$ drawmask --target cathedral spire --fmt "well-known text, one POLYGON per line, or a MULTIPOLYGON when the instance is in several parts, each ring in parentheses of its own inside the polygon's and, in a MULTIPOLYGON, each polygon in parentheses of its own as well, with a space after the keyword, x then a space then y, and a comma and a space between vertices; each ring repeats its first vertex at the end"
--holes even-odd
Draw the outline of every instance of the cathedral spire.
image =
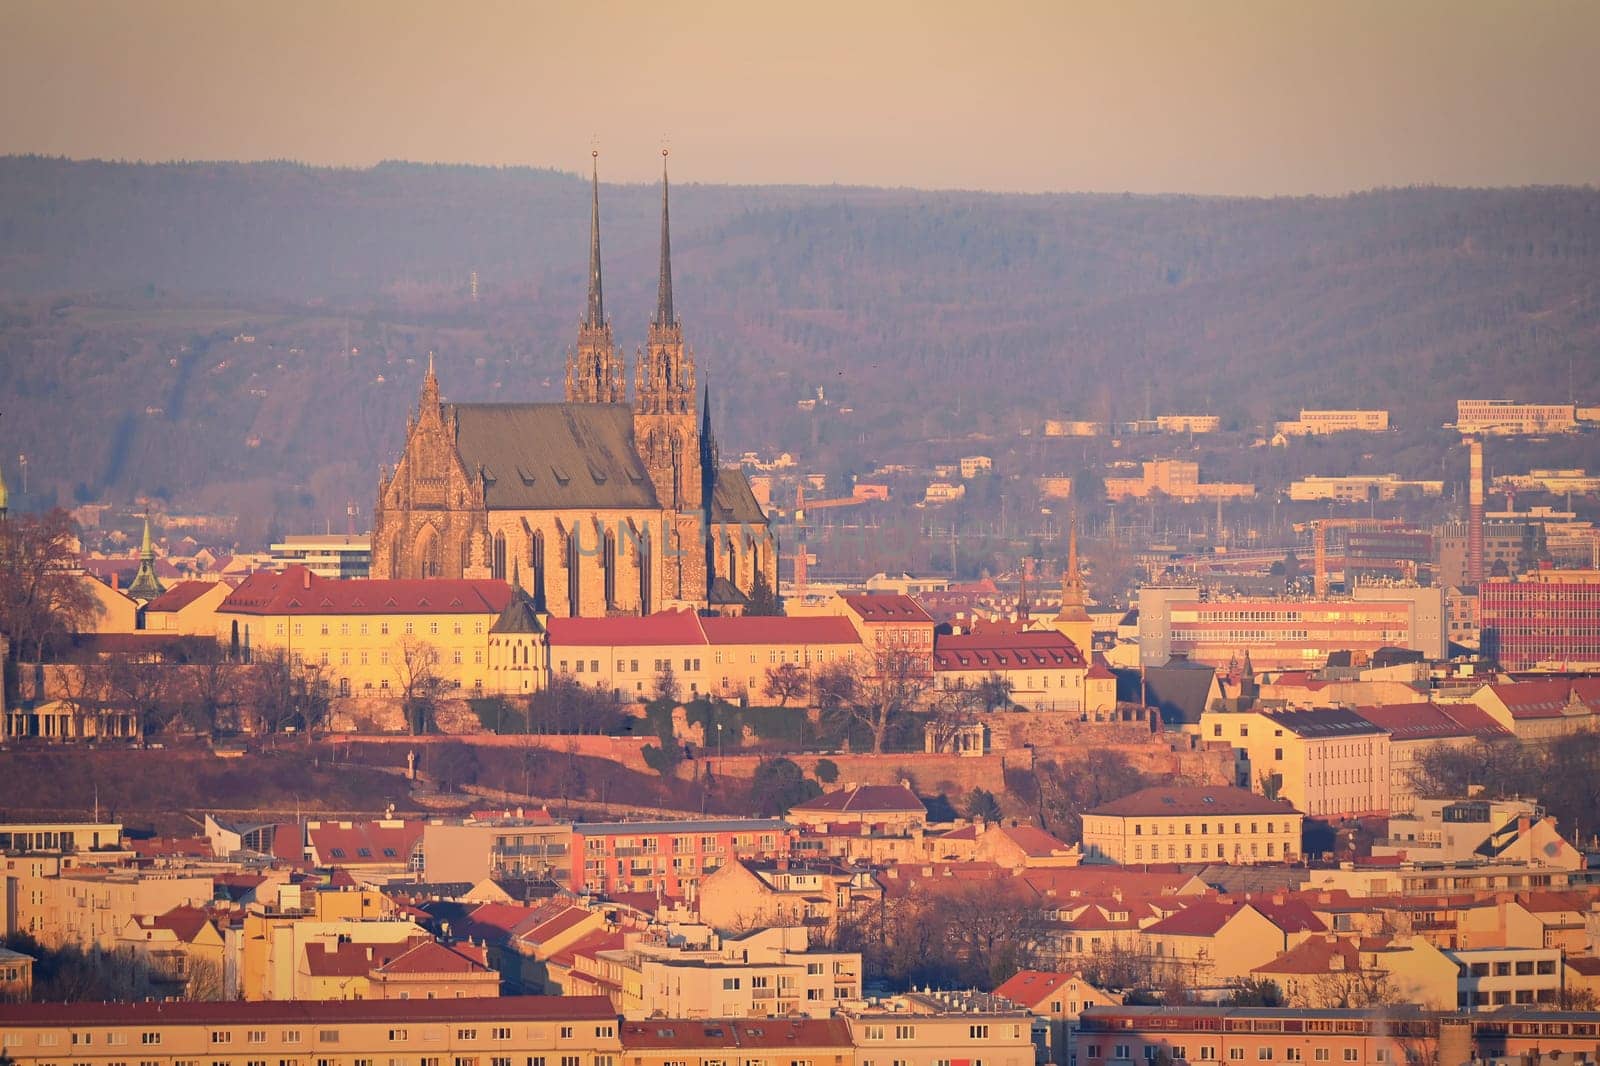
POLYGON ((662 209, 658 302, 655 325, 669 328, 675 321, 673 305, 670 253, 669 186, 667 167, 668 149, 662 148, 663 162, 662 209))
POLYGON ((430 349, 428 359, 428 364, 422 387, 419 408, 419 418, 424 411, 437 410, 439 402, 439 388, 434 365, 434 352, 430 349))
POLYGON ((591 230, 588 297, 585 325, 592 329, 600 328, 605 322, 603 300, 600 245, 597 161, 598 151, 594 150, 592 154, 592 185, 591 230))

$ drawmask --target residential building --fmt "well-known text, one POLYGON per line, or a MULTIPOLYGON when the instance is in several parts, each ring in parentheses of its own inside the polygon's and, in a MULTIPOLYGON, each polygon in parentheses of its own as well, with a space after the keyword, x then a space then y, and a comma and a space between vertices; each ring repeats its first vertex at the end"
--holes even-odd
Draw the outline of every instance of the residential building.
POLYGON ((933 666, 934 686, 939 689, 975 689, 994 676, 1009 684, 1009 700, 1020 708, 1085 714, 1098 718, 1116 709, 1115 676, 1101 663, 1097 669, 1073 641, 1057 630, 1016 630, 992 628, 960 635, 938 634, 934 635, 933 666))
POLYGON ((182 905, 159 915, 134 915, 118 934, 115 948, 130 952, 148 963, 153 974, 176 995, 182 996, 192 988, 202 988, 216 996, 229 991, 224 987, 225 957, 224 938, 207 911, 198 906, 182 905))
POLYGON ((1458 964, 1448 954, 1419 937, 1357 937, 1326 934, 1308 938, 1252 971, 1256 977, 1276 982, 1290 1006, 1317 1009, 1344 1007, 1352 1003, 1381 1003, 1392 999, 1432 1011, 1453 1011, 1457 1002, 1458 964))
POLYGON ((1290 711, 1208 711, 1202 718, 1201 737, 1204 742, 1229 744, 1236 750, 1238 784, 1287 800, 1298 810, 1311 817, 1387 813, 1390 808, 1390 779, 1389 734, 1351 710, 1335 708, 1290 711))
POLYGON ((1467 749, 1476 744, 1508 737, 1511 732, 1474 705, 1415 702, 1405 704, 1361 707, 1356 710, 1360 716, 1388 733, 1390 792, 1390 811, 1410 812, 1416 804, 1415 781, 1423 756, 1437 748, 1467 749))
POLYGON ((1516 579, 1488 578, 1479 588, 1481 638, 1484 653, 1508 670, 1552 669, 1563 670, 1583 669, 1600 670, 1600 570, 1537 570, 1516 579))
POLYGON ((992 457, 981 455, 961 457, 958 462, 960 475, 963 480, 970 480, 981 474, 991 473, 993 466, 992 457))
POLYGON ((33 986, 33 968, 37 960, 32 956, 0 946, 0 1003, 13 1002, 27 1002, 32 998, 33 986))
POLYGON ((1304 903, 1278 903, 1271 900, 1214 898, 1195 901, 1143 928, 1136 935, 1146 955, 1153 956, 1165 973, 1191 987, 1202 987, 1245 978, 1256 969, 1311 935, 1326 933, 1325 927, 1304 903))
POLYGON ((604 997, 499 997, 475 999, 275 1003, 253 1002, 169 1002, 0 1005, 0 1032, 4 1051, 24 1066, 73 1060, 120 1061, 125 1058, 161 1066, 190 1062, 373 1062, 377 1061, 438 1062, 542 1059, 571 1066, 616 1066, 620 1052, 616 1016, 604 997))
POLYGON ((621 1045, 627 1066, 722 1066, 735 1062, 743 1066, 793 1066, 804 1063, 841 1065, 854 1060, 851 1032, 845 1020, 804 1018, 768 1019, 728 1018, 688 1019, 671 1018, 621 1022, 621 1045))
POLYGON ((144 606, 143 627, 146 631, 215 639, 218 635, 216 613, 233 589, 224 581, 179 581, 144 606))
POLYGON ((414 819, 385 818, 360 821, 309 820, 305 823, 306 857, 316 867, 355 869, 373 875, 413 873, 421 864, 420 852, 423 836, 423 823, 414 819))
MULTIPOLYGON (((1241 1063, 1312 1062, 1380 1066, 1433 1061, 1438 1037, 1438 1022, 1418 1012, 1382 1007, 1363 1010, 1181 1006, 1116 1006, 1088 1008, 1081 1021, 1077 1066, 1110 1066, 1115 1063, 1154 1062, 1160 1055, 1182 1063, 1241 1063)), ((1471 1058, 1470 1050, 1465 1057, 1438 1061, 1461 1062, 1471 1058)))
MULTIPOLYGON (((825 1019, 840 1003, 860 1001, 862 969, 860 953, 809 950, 807 930, 802 926, 757 929, 721 937, 705 929, 678 926, 669 943, 637 934, 625 935, 623 946, 601 947, 581 963, 575 958, 563 981, 562 994, 610 994, 619 1013, 628 1019, 808 1016, 825 1019), (698 947, 679 943, 686 934, 698 947)), ((586 952, 582 942, 573 951, 586 952)))
POLYGON ((73 943, 110 950, 135 916, 164 914, 181 905, 200 906, 210 901, 214 894, 211 871, 180 867, 141 870, 128 868, 69 867, 54 858, 25 856, 15 860, 8 857, 0 874, 0 913, 6 933, 25 932, 49 947, 73 943))
POLYGON ((487 877, 519 877, 548 878, 565 884, 570 876, 572 833, 570 824, 552 822, 547 816, 541 818, 509 812, 501 815, 490 813, 463 820, 431 818, 422 825, 423 879, 429 883, 477 882, 487 877))
POLYGON ((1284 799, 1270 799, 1243 788, 1175 786, 1149 787, 1088 811, 1082 817, 1085 861, 1105 861, 1124 865, 1151 862, 1216 862, 1241 864, 1293 862, 1300 855, 1303 815, 1284 799))
POLYGON ((1540 1004, 1553 1006, 1559 1002, 1563 978, 1562 951, 1558 948, 1508 946, 1456 949, 1446 953, 1459 967, 1456 1008, 1462 1010, 1481 1010, 1512 1005, 1528 1006, 1540 1004))
POLYGON ((1586 677, 1567 679, 1532 680, 1488 684, 1476 689, 1470 700, 1494 721, 1524 741, 1549 742, 1583 731, 1594 730, 1600 722, 1600 678, 1586 677))
POLYGON ((795 830, 780 819, 729 818, 661 822, 615 823, 576 823, 572 827, 571 891, 613 896, 619 893, 647 893, 681 899, 692 899, 702 879, 718 869, 744 859, 782 859, 788 856, 795 830))
POLYGON ((959 1061, 1021 1064, 1030 1060, 1034 1053, 1031 1013, 1002 998, 985 993, 952 991, 901 994, 874 1005, 843 1012, 854 1042, 858 1063, 901 1063, 905 1066, 941 1066, 959 1061))
POLYGON ((903 783, 896 785, 849 785, 793 806, 788 815, 789 822, 804 829, 823 829, 833 826, 863 827, 870 826, 893 832, 902 832, 925 828, 927 823, 927 809, 923 802, 909 786, 903 783))
POLYGON ((1051 1063, 1055 1066, 1073 1066, 1079 1019, 1082 1011, 1094 1006, 1112 1006, 1120 1003, 1122 996, 1099 989, 1077 973, 1021 970, 995 989, 994 996, 1007 1000, 1028 1011, 1034 1016, 1034 1039, 1036 1047, 1036 1063, 1051 1063))
POLYGON ((856 869, 829 864, 778 860, 774 862, 735 861, 720 867, 701 881, 697 897, 700 920, 718 931, 731 932, 774 926, 800 925, 824 937, 836 929, 839 921, 863 904, 883 899, 884 891, 867 868, 856 869))

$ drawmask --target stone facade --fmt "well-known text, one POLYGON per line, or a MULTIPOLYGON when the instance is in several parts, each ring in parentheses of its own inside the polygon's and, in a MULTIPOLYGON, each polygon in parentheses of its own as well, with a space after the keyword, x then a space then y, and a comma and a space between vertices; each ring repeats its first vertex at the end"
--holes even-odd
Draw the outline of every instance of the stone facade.
POLYGON ((720 468, 708 418, 696 426, 694 358, 672 309, 668 219, 664 194, 660 299, 645 348, 636 355, 633 402, 628 404, 623 358, 616 349, 602 301, 596 183, 591 248, 589 308, 567 367, 565 404, 445 404, 431 362, 400 460, 380 478, 372 538, 372 575, 385 578, 516 578, 542 611, 567 618, 649 613, 674 605, 711 606, 717 577, 732 585, 716 605, 736 609, 728 601, 777 584, 777 544, 741 468, 720 468))

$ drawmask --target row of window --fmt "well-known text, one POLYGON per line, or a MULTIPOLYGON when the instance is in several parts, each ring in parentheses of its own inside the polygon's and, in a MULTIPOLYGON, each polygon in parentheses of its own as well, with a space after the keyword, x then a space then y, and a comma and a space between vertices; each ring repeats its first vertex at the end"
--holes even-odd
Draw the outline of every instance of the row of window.
MULTIPOLYGON (((1273 841, 1265 843, 1265 855, 1269 858, 1278 858, 1279 854, 1273 841)), ((1248 844, 1248 854, 1252 859, 1261 857, 1260 846, 1256 841, 1248 844)), ((1134 844, 1133 849, 1133 860, 1137 862, 1145 859, 1143 844, 1134 844)), ((1282 842, 1281 857, 1287 859, 1294 853, 1290 843, 1287 839, 1282 842)), ((1175 861, 1178 857, 1176 844, 1167 844, 1166 856, 1169 861, 1175 861)), ((1154 862, 1161 858, 1159 845, 1152 845, 1149 850, 1148 860, 1154 862)), ((1221 860, 1229 857, 1225 845, 1219 843, 1215 849, 1215 858, 1221 860)), ((1199 846, 1199 859, 1206 859, 1214 857, 1210 854, 1210 845, 1203 843, 1199 846)), ((1194 859, 1194 845, 1186 843, 1183 847, 1183 859, 1194 859)), ((1232 857, 1236 859, 1244 856, 1243 845, 1234 843, 1232 857)))
MULTIPOLYGON (((1183 826, 1183 835, 1194 835, 1194 825, 1199 824, 1199 835, 1208 835, 1209 823, 1203 822, 1196 823, 1185 822, 1183 826)), ((1161 822, 1151 822, 1150 827, 1152 836, 1161 835, 1161 822)), ((1265 833, 1271 834, 1276 832, 1276 822, 1268 820, 1265 824, 1265 833)), ((1177 835, 1174 823, 1166 822, 1166 836, 1177 835)), ((1237 835, 1242 834, 1244 823, 1235 821, 1233 825, 1233 833, 1237 835)), ((1144 823, 1134 823, 1134 836, 1143 835, 1144 823)), ((1226 834, 1226 823, 1218 822, 1216 826, 1216 835, 1226 834)), ((1260 823, 1253 821, 1249 823, 1249 833, 1258 834, 1260 823)), ((1290 827, 1286 823, 1285 831, 1290 827)))
MULTIPOLYGON (((1182 1062, 1203 1062, 1220 1061, 1215 1045, 1202 1045, 1197 1048, 1198 1054, 1191 1058, 1187 1044, 1169 1046, 1148 1044, 1143 1047, 1143 1059, 1149 1063, 1159 1059, 1182 1062)), ((1112 1060, 1131 1061, 1131 1046, 1126 1044, 1112 1045, 1112 1060)), ((1283 1049, 1283 1060, 1293 1062, 1304 1061, 1303 1048, 1290 1046, 1283 1049)), ((1314 1062, 1332 1062, 1332 1049, 1325 1047, 1311 1048, 1314 1062)), ((1266 1062, 1275 1061, 1275 1049, 1270 1046, 1259 1046, 1256 1053, 1257 1061, 1266 1062)), ((1228 1048, 1227 1061, 1243 1061, 1247 1058, 1246 1049, 1241 1047, 1228 1048)), ((1347 1047, 1342 1050, 1342 1062, 1360 1062, 1359 1048, 1347 1047)), ((1102 1044, 1090 1044, 1085 1047, 1085 1057, 1091 1060, 1101 1059, 1102 1044)), ((1387 1049, 1376 1048, 1373 1061, 1377 1063, 1387 1063, 1387 1049)))
MULTIPOLYGON (((355 635, 366 637, 371 634, 375 624, 363 621, 354 624, 355 635)), ((385 620, 375 623, 376 636, 389 636, 391 631, 391 623, 385 620)), ((429 635, 440 636, 442 623, 434 619, 425 624, 429 635)), ((452 636, 465 636, 465 623, 456 621, 449 624, 452 636)), ((327 637, 333 635, 333 623, 323 622, 316 624, 321 636, 327 637)), ((337 623, 338 636, 352 636, 352 622, 337 623)), ((486 622, 480 619, 473 622, 471 631, 473 635, 484 635, 486 622)), ((408 619, 401 626, 403 635, 415 635, 416 623, 408 619)), ((295 637, 304 637, 306 623, 294 622, 292 632, 295 637)), ((274 632, 277 637, 286 637, 286 622, 276 622, 274 632)))

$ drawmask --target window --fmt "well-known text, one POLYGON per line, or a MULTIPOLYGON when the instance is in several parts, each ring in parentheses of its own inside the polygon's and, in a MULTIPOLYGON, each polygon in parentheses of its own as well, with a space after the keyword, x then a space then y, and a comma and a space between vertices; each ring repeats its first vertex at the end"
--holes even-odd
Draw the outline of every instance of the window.
POLYGON ((574 1031, 574 1027, 570 1026, 561 1026, 559 1032, 560 1038, 565 1040, 568 1039, 572 1039, 574 1031))
POLYGON ((895 1026, 895 1039, 900 1040, 911 1040, 916 1038, 916 1029, 915 1025, 903 1024, 895 1026))
POLYGON ((1345 1048, 1343 1054, 1343 1059, 1347 1062, 1354 1062, 1358 1061, 1358 1050, 1355 1048, 1345 1048))
POLYGON ((969 1039, 976 1040, 987 1040, 989 1033, 989 1026, 985 1024, 974 1024, 969 1026, 969 1039))
POLYGON ((1125 1044, 1114 1045, 1113 1054, 1113 1058, 1117 1059, 1126 1060, 1131 1058, 1130 1051, 1130 1046, 1125 1044))
POLYGON ((1199 1049, 1199 1060, 1204 1061, 1212 1061, 1216 1060, 1215 1046, 1203 1045, 1199 1049))
POLYGON ((509 1027, 496 1027, 491 1030, 491 1038, 498 1041, 509 1040, 512 1035, 512 1029, 509 1027))
POLYGON ((1330 1061, 1330 1049, 1323 1047, 1314 1048, 1314 1061, 1323 1062, 1330 1061))
POLYGON ((227 1044, 231 1043, 232 1037, 231 1031, 212 1031, 210 1035, 210 1043, 214 1045, 227 1044))
POLYGON ((247 1043, 254 1044, 262 1044, 266 1042, 266 1032, 263 1030, 252 1030, 247 1032, 247 1043))
POLYGON ((741 986, 740 978, 735 977, 733 978, 724 978, 722 982, 722 986, 724 990, 738 990, 741 986))
POLYGON ((385 636, 389 635, 389 623, 386 621, 381 621, 379 627, 379 634, 385 636))
POLYGON ((141 1035, 141 1045, 159 1045, 162 1041, 162 1034, 159 1032, 143 1032, 141 1035))
POLYGON ((398 1042, 407 1040, 407 1030, 403 1029, 390 1029, 388 1032, 388 1039, 392 1042, 398 1042))
POLYGON ((1228 1056, 1230 1061, 1242 1061, 1245 1057, 1243 1048, 1239 1047, 1230 1047, 1228 1056))
POLYGON ((458 1040, 477 1040, 477 1030, 474 1028, 458 1028, 456 1036, 458 1040))

